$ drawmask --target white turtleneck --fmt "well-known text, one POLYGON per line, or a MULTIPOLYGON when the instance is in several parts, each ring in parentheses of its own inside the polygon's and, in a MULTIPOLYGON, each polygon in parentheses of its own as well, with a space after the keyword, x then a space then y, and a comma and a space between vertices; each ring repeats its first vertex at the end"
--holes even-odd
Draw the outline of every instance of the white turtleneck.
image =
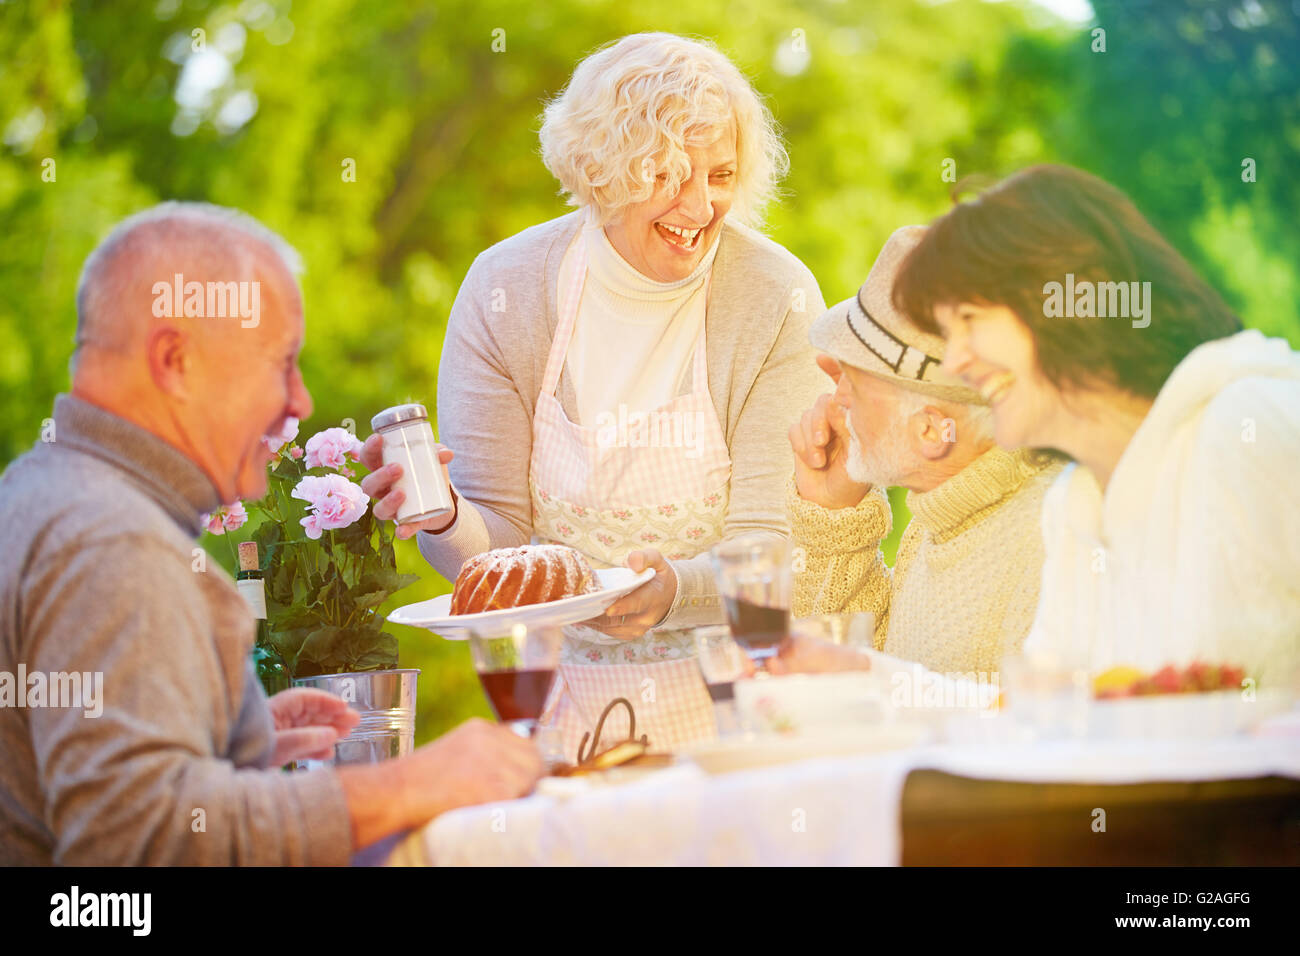
POLYGON ((698 307, 717 248, 717 241, 691 275, 677 282, 661 283, 642 275, 617 252, 600 226, 590 222, 584 228, 582 238, 588 249, 588 272, 566 361, 575 389, 579 426, 596 427, 602 411, 617 416, 620 404, 627 405, 628 413, 652 410, 690 391, 693 347, 704 319, 704 309, 698 307))

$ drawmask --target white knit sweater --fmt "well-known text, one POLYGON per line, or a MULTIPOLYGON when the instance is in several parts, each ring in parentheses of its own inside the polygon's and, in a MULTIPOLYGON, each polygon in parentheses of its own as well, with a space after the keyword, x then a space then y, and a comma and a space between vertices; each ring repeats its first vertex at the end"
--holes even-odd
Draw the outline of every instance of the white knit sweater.
POLYGON ((1196 659, 1242 665, 1262 683, 1287 678, 1300 646, 1300 486, 1295 473, 1300 464, 1300 356, 1282 340, 1249 331, 1199 346, 1174 370, 1117 464, 1104 496, 1091 472, 1077 464, 1063 472, 1043 502, 1045 559, 1039 609, 1025 649, 1086 657, 1094 671, 1127 664, 1147 671, 1196 659))

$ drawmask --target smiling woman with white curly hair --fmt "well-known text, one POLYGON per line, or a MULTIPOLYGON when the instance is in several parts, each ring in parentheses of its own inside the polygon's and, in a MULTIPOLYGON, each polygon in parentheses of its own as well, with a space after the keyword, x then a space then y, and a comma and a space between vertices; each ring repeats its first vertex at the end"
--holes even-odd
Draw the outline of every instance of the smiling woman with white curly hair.
MULTIPOLYGON (((541 132, 542 158, 578 211, 526 230, 481 253, 467 274, 450 315, 438 382, 439 421, 458 504, 454 517, 401 527, 403 537, 417 532, 423 555, 450 580, 471 555, 531 540, 577 547, 598 567, 653 568, 655 576, 568 640, 548 718, 563 730, 568 758, 608 701, 621 696, 635 702, 637 725, 659 749, 714 733, 712 710, 687 629, 724 620, 707 553, 719 541, 743 534, 786 535, 782 485, 792 465, 784 430, 821 389, 807 336, 809 320, 825 308, 815 280, 798 258, 754 230, 788 163, 773 118, 749 82, 723 54, 706 42, 655 33, 627 36, 580 62, 566 89, 547 106, 541 132)), ((401 501, 394 466, 380 467, 379 443, 373 437, 366 450, 375 515, 391 519, 401 501)), ((608 741, 626 732, 618 710, 605 726, 608 741)))
POLYGON ((674 194, 691 175, 692 166, 687 147, 711 147, 726 131, 734 132, 735 178, 729 217, 752 226, 760 225, 762 212, 775 193, 778 179, 787 171, 788 159, 771 113, 735 65, 710 45, 659 34, 630 36, 581 62, 565 91, 548 105, 541 133, 543 163, 561 183, 572 205, 592 207, 602 225, 617 218, 622 209, 650 198, 659 184, 666 193, 674 194))

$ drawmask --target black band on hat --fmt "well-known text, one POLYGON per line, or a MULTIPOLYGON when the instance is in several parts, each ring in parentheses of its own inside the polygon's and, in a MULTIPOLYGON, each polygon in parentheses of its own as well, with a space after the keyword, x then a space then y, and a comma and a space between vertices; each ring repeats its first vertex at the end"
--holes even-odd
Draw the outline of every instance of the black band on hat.
POLYGON ((862 303, 860 298, 855 297, 854 301, 869 325, 861 332, 855 324, 852 307, 846 310, 846 322, 856 338, 898 376, 922 381, 930 364, 942 364, 940 360, 902 341, 873 318, 862 303), (902 371, 905 365, 910 366, 914 363, 916 367, 914 372, 909 368, 907 372, 902 371))

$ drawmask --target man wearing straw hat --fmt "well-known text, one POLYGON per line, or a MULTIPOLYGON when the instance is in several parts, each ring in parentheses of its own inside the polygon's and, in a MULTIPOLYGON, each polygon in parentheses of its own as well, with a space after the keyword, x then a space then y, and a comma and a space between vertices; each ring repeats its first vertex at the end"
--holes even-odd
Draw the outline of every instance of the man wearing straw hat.
MULTIPOLYGON (((820 366, 836 384, 788 432, 797 460, 787 497, 797 558, 793 609, 796 616, 867 611, 876 614, 875 649, 950 676, 995 675, 1004 656, 1018 650, 1032 623, 1038 595, 1043 557, 1040 518, 1043 495, 1062 465, 1034 451, 1005 452, 993 442, 989 404, 982 395, 940 371, 945 342, 916 328, 892 306, 891 292, 896 269, 924 232, 924 226, 899 228, 888 240, 857 295, 823 312, 809 330, 820 366), (905 488, 912 519, 901 538, 893 571, 884 564, 879 543, 891 532, 891 509, 884 490, 891 485, 905 488)), ((776 670, 820 670, 862 665, 861 655, 818 642, 794 641, 786 647, 776 670)))

